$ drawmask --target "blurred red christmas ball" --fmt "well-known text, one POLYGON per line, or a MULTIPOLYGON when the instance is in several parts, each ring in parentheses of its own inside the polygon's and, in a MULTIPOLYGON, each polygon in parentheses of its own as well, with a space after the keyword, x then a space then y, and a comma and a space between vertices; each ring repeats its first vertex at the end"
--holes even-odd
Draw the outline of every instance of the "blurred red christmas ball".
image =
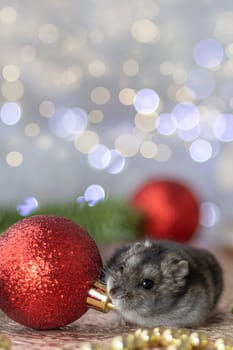
POLYGON ((194 194, 189 188, 182 184, 172 180, 154 180, 147 183, 137 191, 132 200, 133 206, 135 207, 144 214, 143 227, 143 233, 151 238, 158 239, 166 239, 181 242, 185 242, 192 238, 199 224, 199 204, 198 200, 194 194))
POLYGON ((96 244, 84 229, 72 221, 62 217, 43 215, 39 215, 24 219, 11 226, 0 238, 0 307, 9 317, 22 324, 37 329, 53 329, 61 327, 78 319, 87 309, 86 303, 87 293, 95 280, 99 277, 102 265, 101 260, 96 244))

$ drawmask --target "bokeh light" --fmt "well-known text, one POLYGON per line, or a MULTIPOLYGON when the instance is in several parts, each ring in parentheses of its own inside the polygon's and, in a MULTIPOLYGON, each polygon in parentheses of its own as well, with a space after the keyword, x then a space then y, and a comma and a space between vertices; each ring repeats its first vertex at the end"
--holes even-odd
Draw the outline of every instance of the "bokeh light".
POLYGON ((28 123, 25 127, 25 135, 29 137, 35 137, 39 135, 40 133, 40 126, 36 123, 28 123))
POLYGON ((38 37, 43 43, 50 44, 54 43, 59 39, 60 33, 59 28, 53 24, 51 23, 45 23, 47 24, 43 24, 39 29, 38 37))
POLYGON ((213 68, 221 64, 224 54, 223 48, 219 43, 219 42, 214 39, 203 39, 195 46, 194 51, 194 57, 195 61, 199 66, 207 68, 213 68))
POLYGON ((162 135, 172 135, 176 130, 177 123, 175 117, 171 114, 165 113, 159 115, 156 121, 156 128, 159 134, 160 133, 162 135))
POLYGON ((129 88, 125 88, 121 90, 119 94, 119 99, 122 104, 128 106, 133 105, 134 102, 135 92, 133 89, 129 88))
POLYGON ((74 139, 77 135, 79 135, 83 132, 87 125, 87 117, 86 113, 83 109, 79 108, 65 109, 67 108, 61 108, 57 110, 56 111, 56 112, 48 121, 51 132, 56 136, 70 140, 74 139))
POLYGON ((124 157, 116 150, 112 149, 111 151, 110 149, 110 161, 107 168, 107 172, 112 175, 118 174, 124 170, 126 163, 125 157, 124 157))
POLYGON ((2 69, 2 74, 5 80, 10 81, 10 82, 18 80, 20 76, 20 70, 18 66, 11 64, 4 66, 3 71, 2 69))
POLYGON ((15 80, 17 81, 5 81, 3 82, 1 87, 2 95, 8 100, 13 101, 21 99, 24 93, 24 87, 21 81, 19 80, 15 80))
POLYGON ((21 152, 16 151, 13 151, 9 152, 6 156, 6 160, 7 164, 11 167, 19 167, 23 162, 23 156, 21 152))
POLYGON ((139 65, 137 61, 133 59, 128 59, 130 60, 125 61, 123 65, 123 71, 125 74, 126 75, 130 77, 133 77, 137 75, 139 71, 139 65))
POLYGON ((90 62, 88 68, 90 74, 95 77, 100 77, 104 75, 106 71, 106 67, 104 62, 100 60, 94 60, 90 62))
POLYGON ((197 162, 202 163, 207 161, 211 158, 212 154, 212 148, 211 144, 207 140, 201 139, 196 139, 191 145, 189 149, 189 152, 192 159, 197 162))
POLYGON ((205 227, 209 228, 212 227, 218 223, 220 219, 221 215, 219 207, 214 203, 212 202, 207 201, 200 204, 200 224, 205 227))
POLYGON ((82 153, 87 154, 91 151, 91 149, 100 143, 100 141, 99 137, 97 133, 89 130, 86 130, 82 132, 80 136, 77 137, 74 141, 76 149, 82 153))
POLYGON ((4 124, 9 125, 14 125, 20 120, 21 116, 21 110, 20 105, 14 102, 7 102, 2 106, 1 110, 0 115, 1 113, 1 119, 4 124))
POLYGON ((215 87, 215 82, 213 76, 209 71, 202 69, 195 69, 189 73, 186 81, 185 84, 195 95, 196 100, 197 99, 205 99, 209 97, 213 92, 215 87))
POLYGON ((96 169, 101 170, 106 169, 106 171, 110 174, 115 175, 113 174, 118 174, 124 169, 126 161, 125 162, 125 157, 124 157, 117 151, 113 149, 109 149, 104 145, 101 144, 94 146, 88 154, 88 161, 91 166, 96 169))
POLYGON ((176 105, 173 109, 172 114, 173 115, 175 119, 177 124, 177 128, 183 130, 188 130, 194 128, 199 123, 200 119, 200 114, 198 109, 194 104, 190 103, 186 102, 188 103, 180 103, 176 105))
POLYGON ((83 72, 80 66, 70 66, 62 72, 60 76, 60 80, 61 84, 60 85, 63 89, 66 88, 74 88, 80 86, 83 76, 83 72))
POLYGON ((131 134, 123 134, 119 136, 118 136, 115 142, 115 148, 125 157, 131 157, 135 156, 138 152, 139 148, 139 142, 136 136, 135 136, 131 134))
POLYGON ((101 122, 102 122, 103 118, 104 118, 104 114, 103 113, 101 110, 92 110, 88 115, 88 120, 92 123, 97 124, 101 122))
POLYGON ((139 42, 144 43, 148 43, 153 41, 159 37, 159 32, 158 28, 153 21, 152 21, 148 19, 137 19, 133 24, 131 28, 131 33, 134 39, 139 42))
POLYGON ((42 116, 46 118, 49 118, 53 116, 55 112, 55 105, 52 101, 46 100, 45 100, 41 102, 39 106, 39 110, 41 115, 42 116))
POLYGON ((141 155, 145 158, 154 158, 157 152, 157 148, 156 144, 152 141, 148 141, 150 140, 142 142, 142 143, 140 147, 140 151, 141 155))
POLYGON ((91 99, 95 104, 99 105, 103 105, 109 102, 110 98, 111 98, 111 94, 109 90, 110 89, 108 89, 104 87, 99 86, 99 87, 94 88, 91 93, 91 99))
POLYGON ((3 7, 0 12, 0 19, 3 23, 7 24, 11 24, 15 22, 17 17, 17 13, 15 9, 14 8, 9 6, 10 7, 3 7))
POLYGON ((185 141, 192 141, 199 137, 201 133, 201 129, 200 125, 198 125, 193 128, 188 130, 178 130, 178 134, 179 138, 185 141))
POLYGON ((137 111, 138 112, 145 115, 150 114, 156 111, 159 105, 159 97, 157 93, 154 90, 145 88, 146 89, 142 89, 137 92, 134 98, 134 106, 137 111))
POLYGON ((88 154, 88 161, 89 163, 93 168, 101 170, 106 168, 109 164, 111 159, 111 154, 109 150, 105 145, 101 144, 95 146, 94 147, 88 154))
POLYGON ((17 206, 16 208, 18 212, 21 216, 27 216, 31 214, 33 214, 31 213, 39 207, 38 202, 36 198, 32 196, 25 198, 23 203, 18 205, 17 206))
POLYGON ((229 142, 233 141, 233 115, 231 114, 225 114, 217 117, 213 124, 213 131, 216 138, 223 142, 229 142))
POLYGON ((150 132, 155 130, 156 126, 156 124, 157 114, 149 115, 146 116, 142 114, 138 113, 137 113, 135 117, 135 124, 138 130, 139 130, 143 132, 150 132))
POLYGON ((42 134, 37 138, 37 142, 36 143, 39 150, 43 152, 44 151, 50 151, 52 148, 54 144, 54 140, 50 135, 46 134, 42 134))
POLYGON ((87 189, 85 191, 84 196, 81 196, 77 198, 77 202, 82 205, 85 201, 91 207, 96 205, 97 203, 105 200, 105 190, 99 185, 94 184, 87 187, 87 189))

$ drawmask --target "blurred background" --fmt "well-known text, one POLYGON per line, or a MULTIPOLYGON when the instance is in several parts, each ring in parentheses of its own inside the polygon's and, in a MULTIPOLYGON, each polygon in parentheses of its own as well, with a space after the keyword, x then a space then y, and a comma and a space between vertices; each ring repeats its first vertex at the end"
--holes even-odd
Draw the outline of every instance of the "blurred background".
POLYGON ((204 234, 209 237, 224 235, 227 240, 231 239, 228 232, 232 225, 233 165, 233 17, 232 2, 225 0, 220 1, 214 0, 188 1, 184 0, 85 0, 26 1, 0 0, 0 11, 0 203, 1 207, 14 207, 25 216, 42 204, 53 201, 57 203, 76 198, 79 203, 86 202, 92 205, 108 197, 130 198, 140 185, 152 178, 174 178, 187 185, 198 195, 202 203, 200 221, 204 234))

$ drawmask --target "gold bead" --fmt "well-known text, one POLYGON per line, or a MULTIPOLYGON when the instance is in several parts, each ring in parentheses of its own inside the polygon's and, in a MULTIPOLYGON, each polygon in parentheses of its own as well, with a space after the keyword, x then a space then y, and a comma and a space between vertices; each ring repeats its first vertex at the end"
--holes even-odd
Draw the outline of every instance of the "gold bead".
POLYGON ((145 330, 140 328, 136 330, 134 334, 134 348, 139 348, 139 349, 145 345, 144 335, 143 335, 145 330))
POLYGON ((167 346, 171 344, 174 340, 174 333, 172 329, 168 328, 168 329, 163 330, 162 335, 162 344, 163 346, 167 346))
POLYGON ((151 339, 150 335, 149 330, 145 329, 141 329, 135 332, 135 345, 134 343, 135 349, 142 349, 149 346, 150 339, 151 339))
POLYGON ((10 350, 11 348, 11 344, 12 346, 10 339, 5 335, 0 335, 0 349, 6 350, 10 350))
POLYGON ((115 337, 112 341, 110 349, 113 350, 122 350, 124 349, 123 338, 122 336, 117 336, 119 337, 115 337))
POLYGON ((181 329, 176 329, 175 332, 175 336, 178 337, 186 338, 190 335, 190 331, 184 328, 179 328, 181 329))
POLYGON ((152 330, 155 335, 161 336, 161 335, 166 328, 162 327, 156 327, 152 329, 152 330))
POLYGON ((135 336, 139 336, 141 333, 143 329, 141 328, 139 328, 134 332, 135 336))
POLYGON ((151 338, 150 342, 151 346, 161 346, 163 341, 163 338, 162 334, 165 329, 164 327, 158 327, 151 330, 151 338))
POLYGON ((218 350, 225 350, 225 347, 224 340, 220 338, 216 340, 214 344, 215 348, 218 350))
POLYGON ((150 339, 149 332, 147 329, 142 329, 139 337, 146 345, 148 343, 150 339))
POLYGON ((175 344, 171 344, 167 346, 166 349, 167 350, 177 350, 177 346, 175 344))
POLYGON ((126 350, 131 350, 135 349, 135 335, 133 334, 129 334, 125 336, 123 341, 124 345, 124 348, 128 349, 126 350))
POLYGON ((176 338, 177 339, 174 339, 172 343, 166 347, 166 350, 190 350, 192 349, 192 345, 190 341, 191 340, 186 339, 184 340, 176 338))
POLYGON ((159 329, 157 328, 153 328, 155 329, 150 329, 148 335, 149 333, 149 342, 148 346, 152 348, 160 345, 161 343, 161 333, 159 329))
POLYGON ((233 345, 231 341, 227 339, 224 339, 220 338, 216 340, 214 344, 215 349, 220 350, 233 350, 233 345))
POLYGON ((178 350, 192 350, 193 348, 191 341, 188 339, 189 340, 184 340, 180 345, 178 348, 178 350))
POLYGON ((192 346, 202 348, 207 346, 208 344, 208 340, 206 336, 202 333, 196 332, 191 332, 189 336, 192 346))

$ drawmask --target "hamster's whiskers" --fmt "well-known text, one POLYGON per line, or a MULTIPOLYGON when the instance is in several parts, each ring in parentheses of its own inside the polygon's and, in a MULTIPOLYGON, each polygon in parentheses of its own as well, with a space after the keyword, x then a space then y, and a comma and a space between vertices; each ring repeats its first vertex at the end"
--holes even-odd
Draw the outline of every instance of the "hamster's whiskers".
POLYGON ((111 268, 110 268, 106 265, 102 267, 102 273, 106 276, 108 273, 110 275, 112 271, 111 268))

